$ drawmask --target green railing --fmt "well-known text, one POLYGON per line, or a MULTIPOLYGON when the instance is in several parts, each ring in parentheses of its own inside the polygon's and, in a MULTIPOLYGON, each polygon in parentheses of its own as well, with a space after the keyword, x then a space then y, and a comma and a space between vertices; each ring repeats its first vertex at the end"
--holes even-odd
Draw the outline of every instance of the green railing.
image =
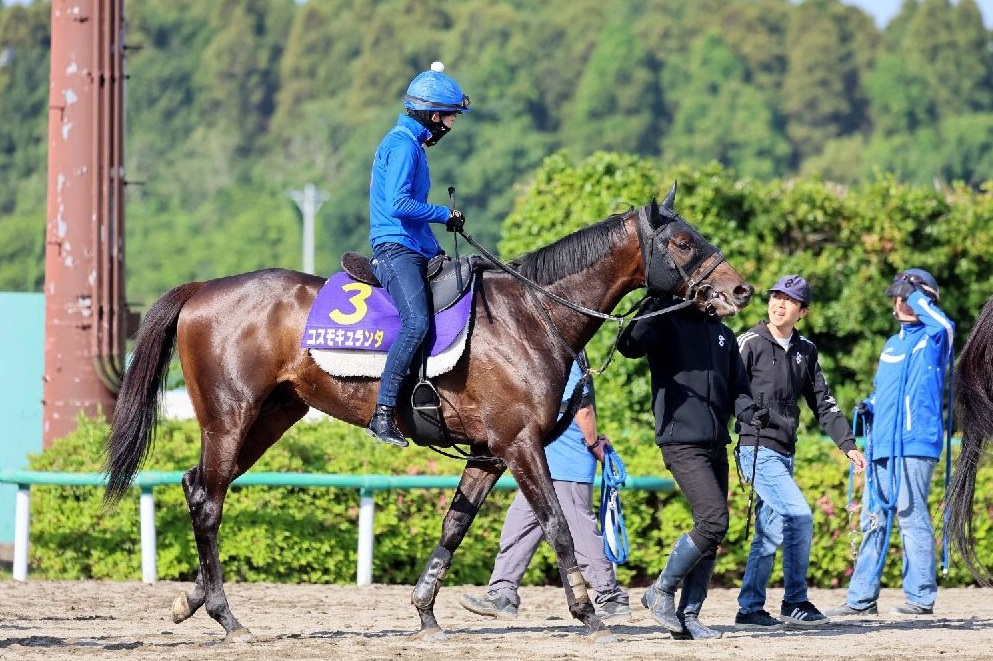
MULTIPOLYGON (((371 475, 267 472, 249 472, 236 479, 234 484, 244 486, 349 488, 358 490, 360 499, 357 571, 357 585, 372 584, 373 548, 374 492, 390 490, 434 489, 456 489, 462 476, 398 475, 371 475)), ((75 486, 101 487, 107 483, 103 473, 79 473, 47 472, 0 469, 0 482, 18 485, 15 506, 15 531, 13 579, 24 581, 27 577, 30 519, 30 490, 32 485, 75 486)), ((142 581, 153 584, 156 579, 156 539, 153 492, 155 487, 181 484, 183 472, 177 471, 144 471, 137 474, 134 484, 140 491, 139 511, 142 564, 142 581)), ((623 488, 631 490, 672 492, 676 486, 672 479, 653 477, 628 477, 623 488)), ((518 488, 512 477, 501 477, 494 489, 509 490, 518 488)))

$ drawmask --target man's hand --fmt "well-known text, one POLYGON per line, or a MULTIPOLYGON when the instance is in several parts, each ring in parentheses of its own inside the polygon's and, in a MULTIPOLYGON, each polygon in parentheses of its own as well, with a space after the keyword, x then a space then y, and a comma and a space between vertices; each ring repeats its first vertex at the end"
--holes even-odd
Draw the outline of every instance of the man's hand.
POLYGON ((464 226, 465 218, 462 212, 453 209, 450 213, 450 216, 445 225, 448 232, 461 232, 464 226))
POLYGON ((857 449, 853 449, 848 452, 847 455, 854 467, 854 471, 857 475, 863 473, 867 466, 867 462, 862 452, 857 449))
POLYGON ((902 299, 906 301, 912 293, 919 290, 917 284, 908 279, 906 279, 893 286, 891 290, 893 297, 902 299))
POLYGON ((871 425, 874 417, 873 412, 865 401, 861 401, 855 408, 856 417, 861 418, 866 425, 871 425))
POLYGON ((740 422, 744 424, 753 426, 759 429, 764 429, 768 427, 771 417, 771 412, 769 408, 764 406, 760 406, 753 404, 752 406, 743 410, 739 417, 740 422))
POLYGON ((610 441, 604 434, 599 434, 593 443, 587 443, 587 449, 596 457, 598 461, 602 463, 604 459, 604 455, 607 447, 612 446, 610 441))

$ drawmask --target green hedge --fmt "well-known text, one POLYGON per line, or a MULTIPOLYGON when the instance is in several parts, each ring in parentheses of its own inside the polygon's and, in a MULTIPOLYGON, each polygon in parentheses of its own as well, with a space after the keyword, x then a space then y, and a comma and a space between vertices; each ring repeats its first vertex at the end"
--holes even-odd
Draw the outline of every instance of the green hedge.
MULTIPOLYGON (((218 544, 228 581, 346 583, 355 582, 358 492, 349 489, 259 487, 236 487, 229 494, 218 544)), ((115 511, 104 511, 99 488, 34 486, 32 492, 30 574, 50 579, 90 578, 137 581, 140 577, 140 548, 137 488, 115 511)), ((373 442, 361 430, 333 421, 297 425, 263 457, 256 470, 380 474, 459 474, 463 464, 419 447, 402 451, 373 442)), ((815 531, 809 580, 812 587, 846 586, 852 562, 846 501, 849 476, 844 458, 831 443, 812 436, 800 443, 797 477, 815 513, 815 531)), ((415 582, 440 535, 441 523, 453 495, 449 490, 419 490, 376 493, 374 582, 408 584, 415 582)), ((631 548, 631 559, 619 568, 619 578, 624 585, 646 585, 658 573, 675 538, 691 526, 690 513, 682 495, 624 491, 622 499, 631 548)), ((190 523, 180 486, 155 488, 159 579, 192 580, 197 564, 190 523)), ((448 584, 485 584, 489 576, 510 491, 493 491, 455 557, 448 584)), ((31 469, 57 471, 98 471, 107 424, 82 419, 76 432, 30 460, 31 469)), ((200 446, 195 422, 164 422, 146 470, 184 470, 197 462, 200 446)), ((749 547, 742 539, 748 492, 732 476, 731 527, 721 551, 715 578, 716 584, 739 585, 749 547)), ((631 475, 667 475, 656 447, 635 447, 618 440, 618 449, 631 475)), ((524 579, 526 584, 559 584, 551 547, 543 544, 524 579)), ((983 550, 991 529, 986 517, 974 522, 981 557, 993 565, 993 548, 983 550)), ((899 585, 900 555, 895 546, 886 568, 886 585, 899 585)), ((957 564, 942 585, 965 585, 971 581, 957 564)), ((988 470, 980 474, 977 493, 993 494, 993 477, 988 470)), ((936 512, 942 492, 940 474, 932 497, 932 511, 936 512)), ((987 497, 979 509, 993 507, 993 497, 987 497)), ((782 577, 778 566, 773 577, 782 577)))

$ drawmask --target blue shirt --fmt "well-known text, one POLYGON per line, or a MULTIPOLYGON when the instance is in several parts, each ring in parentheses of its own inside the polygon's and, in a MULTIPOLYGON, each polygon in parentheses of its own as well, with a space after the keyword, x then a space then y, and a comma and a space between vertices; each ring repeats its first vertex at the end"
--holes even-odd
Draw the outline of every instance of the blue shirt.
POLYGON ((871 436, 871 460, 901 455, 938 459, 942 453, 944 430, 943 407, 946 368, 950 358, 955 324, 922 292, 913 292, 906 301, 918 316, 920 323, 903 323, 899 332, 888 339, 881 354, 874 382, 874 391, 866 401, 873 413, 871 436))
MULTIPOLYGON (((582 432, 574 419, 565 432, 545 448, 546 457, 553 480, 567 481, 593 484, 598 462, 596 458, 588 449, 582 432)), ((582 376, 582 370, 575 361, 572 366, 567 384, 563 394, 563 402, 568 399, 582 376)), ((588 381, 584 389, 584 395, 589 396, 590 392, 588 381)))
POLYGON ((446 223, 451 213, 445 206, 426 203, 431 185, 428 163, 423 144, 431 136, 431 132, 411 117, 401 114, 393 128, 382 140, 377 149, 371 170, 369 207, 370 215, 370 243, 372 247, 389 242, 401 244, 429 258, 443 252, 430 227, 430 223, 446 223))

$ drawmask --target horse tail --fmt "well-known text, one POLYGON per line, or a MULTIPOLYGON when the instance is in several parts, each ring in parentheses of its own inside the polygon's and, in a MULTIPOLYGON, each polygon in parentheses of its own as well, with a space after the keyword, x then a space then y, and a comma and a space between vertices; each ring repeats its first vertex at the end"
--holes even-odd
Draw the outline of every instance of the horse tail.
POLYGON ((110 434, 105 445, 104 471, 108 477, 104 500, 107 505, 116 505, 127 491, 149 453, 155 433, 159 406, 159 395, 164 386, 173 353, 179 314, 183 307, 204 283, 195 281, 174 288, 161 297, 148 311, 137 335, 131 362, 125 373, 117 400, 110 434))
POLYGON ((956 372, 954 399, 955 416, 962 431, 961 451, 955 463, 953 475, 946 497, 948 512, 946 531, 953 545, 976 580, 985 585, 993 584, 990 572, 978 559, 972 533, 972 520, 977 472, 993 435, 993 395, 990 388, 990 367, 993 363, 993 299, 989 299, 981 312, 960 355, 956 372))

